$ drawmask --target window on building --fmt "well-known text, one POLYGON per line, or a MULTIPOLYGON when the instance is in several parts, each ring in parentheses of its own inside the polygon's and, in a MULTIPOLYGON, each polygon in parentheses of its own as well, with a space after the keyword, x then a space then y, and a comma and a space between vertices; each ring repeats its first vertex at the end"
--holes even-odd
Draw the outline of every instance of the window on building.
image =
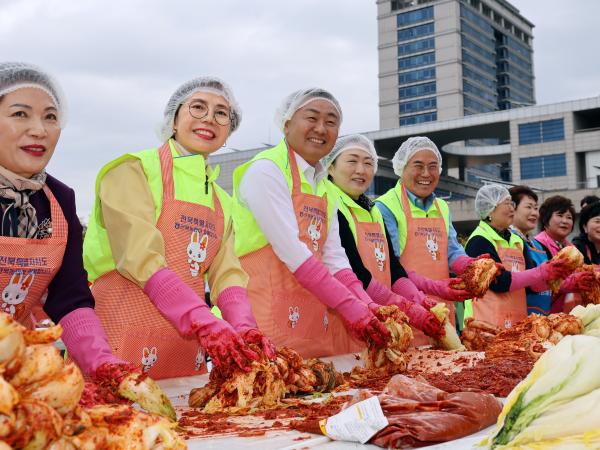
POLYGON ((435 64, 435 52, 427 53, 405 58, 400 58, 398 61, 398 69, 403 70, 419 66, 435 64))
POLYGON ((434 79, 436 75, 435 67, 430 67, 409 72, 399 73, 399 84, 402 85, 418 81, 421 81, 430 79, 434 79))
POLYGON ((428 122, 437 120, 437 112, 432 112, 428 113, 409 116, 401 117, 399 121, 399 125, 402 126, 411 125, 415 124, 428 122))
POLYGON ((521 179, 527 179, 553 177, 566 176, 566 156, 563 152, 562 154, 557 154, 533 157, 521 158, 520 161, 521 179))
POLYGON ((411 101, 407 102, 403 102, 399 103, 400 114, 407 113, 417 112, 422 110, 435 109, 437 105, 436 97, 428 97, 430 98, 425 98, 411 101))
POLYGON ((397 15, 397 26, 400 27, 407 25, 433 19, 433 6, 428 7, 403 13, 397 15))
POLYGON ((430 35, 434 34, 434 22, 413 27, 404 29, 398 31, 398 42, 406 41, 417 38, 423 36, 430 35))
POLYGON ((519 126, 519 144, 523 145, 540 143, 564 140, 564 120, 562 118, 551 120, 521 124, 519 126))
POLYGON ((464 114, 469 115, 479 113, 484 113, 494 111, 496 105, 493 106, 487 105, 473 99, 466 95, 463 96, 464 110, 464 114))
POLYGON ((403 44, 398 46, 398 55, 401 56, 424 51, 435 49, 434 38, 430 38, 403 44))
POLYGON ((402 88, 399 89, 399 98, 402 99, 413 97, 417 97, 436 93, 436 82, 430 82, 428 83, 420 84, 402 88))
POLYGON ((463 81, 463 90, 465 93, 469 93, 478 98, 486 100, 491 103, 495 106, 497 101, 496 95, 492 92, 488 90, 480 88, 464 80, 463 81))

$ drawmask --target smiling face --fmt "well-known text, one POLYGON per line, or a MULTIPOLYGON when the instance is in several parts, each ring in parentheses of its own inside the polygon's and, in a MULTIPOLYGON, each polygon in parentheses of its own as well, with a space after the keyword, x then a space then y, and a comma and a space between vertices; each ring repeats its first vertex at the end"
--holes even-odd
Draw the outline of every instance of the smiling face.
POLYGON ((588 239, 598 247, 600 244, 600 216, 595 216, 588 220, 588 221, 583 227, 586 234, 587 232, 588 239))
POLYGON ((208 92, 197 92, 181 104, 174 121, 175 139, 189 151, 196 154, 210 154, 222 147, 230 133, 230 124, 220 126, 215 117, 223 124, 230 113, 229 104, 222 96, 208 92), (202 117, 205 111, 206 115, 202 117))
POLYGON ((440 175, 440 164, 434 152, 428 149, 423 149, 416 152, 410 159, 406 165, 402 174, 402 182, 408 190, 421 199, 424 200, 430 196, 434 191, 438 184, 440 175))
POLYGON ((490 219, 490 225, 495 228, 499 230, 503 230, 507 229, 513 223, 513 219, 515 215, 515 211, 514 204, 511 197, 509 195, 499 203, 489 215, 490 219))
POLYGON ((286 122, 284 126, 284 134, 288 145, 306 161, 313 166, 317 164, 319 160, 329 153, 332 149, 338 136, 340 121, 339 113, 332 103, 325 100, 317 99, 310 102, 295 112, 291 119, 286 122))
POLYGON ((524 234, 527 234, 536 228, 539 215, 539 209, 536 201, 532 197, 524 196, 521 200, 515 211, 515 215, 513 221, 513 225, 524 234))
POLYGON ((329 168, 329 174, 332 178, 334 183, 347 194, 355 200, 369 188, 374 176, 374 162, 372 156, 363 150, 359 149, 348 149, 339 154, 329 168))
POLYGON ((573 228, 573 218, 571 212, 569 211, 562 212, 554 211, 551 217, 545 230, 548 235, 553 239, 561 243, 571 232, 573 228))
POLYGON ((54 152, 61 131, 58 120, 58 113, 55 105, 48 94, 41 89, 33 88, 23 88, 4 95, 0 100, 0 165, 22 177, 29 178, 43 170, 47 165, 54 152))

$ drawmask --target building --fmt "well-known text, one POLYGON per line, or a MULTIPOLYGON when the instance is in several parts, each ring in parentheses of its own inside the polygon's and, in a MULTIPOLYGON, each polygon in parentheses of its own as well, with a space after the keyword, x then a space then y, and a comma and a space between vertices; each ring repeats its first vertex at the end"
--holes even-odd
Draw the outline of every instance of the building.
POLYGON ((380 129, 389 129, 426 122, 453 119, 469 115, 535 104, 532 37, 533 24, 523 17, 515 7, 503 0, 377 0, 378 14, 379 98, 380 129))

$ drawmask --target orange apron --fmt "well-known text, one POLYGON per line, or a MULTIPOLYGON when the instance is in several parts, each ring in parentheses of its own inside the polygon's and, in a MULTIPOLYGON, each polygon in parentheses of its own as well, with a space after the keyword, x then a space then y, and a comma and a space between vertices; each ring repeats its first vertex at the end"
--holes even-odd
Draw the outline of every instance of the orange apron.
POLYGON ((369 271, 374 278, 385 286, 391 288, 391 273, 389 263, 389 251, 386 236, 381 226, 378 222, 360 222, 355 215, 351 208, 349 208, 351 214, 354 221, 357 241, 357 249, 363 264, 369 271))
MULTIPOLYGON (((527 311, 526 292, 524 288, 513 292, 498 293, 488 290, 484 297, 473 302, 473 317, 479 320, 483 320, 503 328, 510 328, 516 323, 527 317, 527 311)), ((522 248, 504 248, 500 247, 496 250, 505 269, 512 272, 519 272, 526 269, 522 248)))
POLYGON ((48 286, 61 266, 66 246, 68 233, 68 224, 60 206, 49 188, 45 185, 43 189, 50 203, 52 226, 52 233, 50 237, 45 239, 34 239, 14 237, 0 237, 0 287, 2 288, 0 308, 28 328, 32 328, 38 320, 46 317, 42 309, 42 305, 48 286))
MULTIPOLYGON (((195 337, 184 339, 178 332, 161 314, 141 288, 114 270, 98 278, 91 287, 96 301, 96 311, 106 331, 112 351, 117 356, 138 365, 153 378, 159 379, 194 375, 206 372, 203 349, 199 345, 195 337)), ((204 299, 204 275, 218 251, 223 236, 224 218, 219 200, 213 188, 214 210, 199 204, 176 200, 174 195, 173 164, 169 144, 164 144, 159 150, 163 190, 161 213, 156 225, 164 237, 166 265, 172 270, 199 295, 200 300, 204 299)))
MULTIPOLYGON (((436 198, 434 202, 440 216, 436 218, 413 218, 405 187, 402 185, 402 196, 401 200, 407 223, 407 235, 405 247, 400 258, 400 262, 405 269, 414 271, 421 275, 436 280, 449 278, 448 257, 448 236, 445 223, 436 198)), ((411 345, 415 347, 430 344, 430 339, 421 331, 411 326, 414 337, 411 345)), ((429 297, 446 304, 449 310, 449 319, 454 325, 455 321, 453 302, 428 294, 429 297)))
MULTIPOLYGON (((249 276, 248 293, 253 312, 260 330, 272 340, 276 346, 287 346, 296 350, 305 358, 327 356, 358 351, 364 346, 347 333, 342 321, 336 312, 328 308, 297 282, 293 274, 274 252, 270 244, 262 248, 241 257, 242 266, 249 276)), ((322 257, 322 251, 327 235, 327 198, 302 192, 299 171, 294 152, 288 147, 288 155, 292 176, 292 201, 299 229, 299 238, 320 261, 322 257)))

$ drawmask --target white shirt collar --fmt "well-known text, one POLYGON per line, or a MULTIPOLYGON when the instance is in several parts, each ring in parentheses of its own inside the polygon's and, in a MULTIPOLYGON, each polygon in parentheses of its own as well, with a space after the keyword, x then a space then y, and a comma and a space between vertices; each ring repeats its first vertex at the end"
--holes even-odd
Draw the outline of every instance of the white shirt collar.
POLYGON ((320 161, 313 167, 298 154, 299 153, 294 152, 298 166, 299 170, 303 172, 307 181, 315 188, 318 183, 323 179, 327 172, 324 166, 320 161))

